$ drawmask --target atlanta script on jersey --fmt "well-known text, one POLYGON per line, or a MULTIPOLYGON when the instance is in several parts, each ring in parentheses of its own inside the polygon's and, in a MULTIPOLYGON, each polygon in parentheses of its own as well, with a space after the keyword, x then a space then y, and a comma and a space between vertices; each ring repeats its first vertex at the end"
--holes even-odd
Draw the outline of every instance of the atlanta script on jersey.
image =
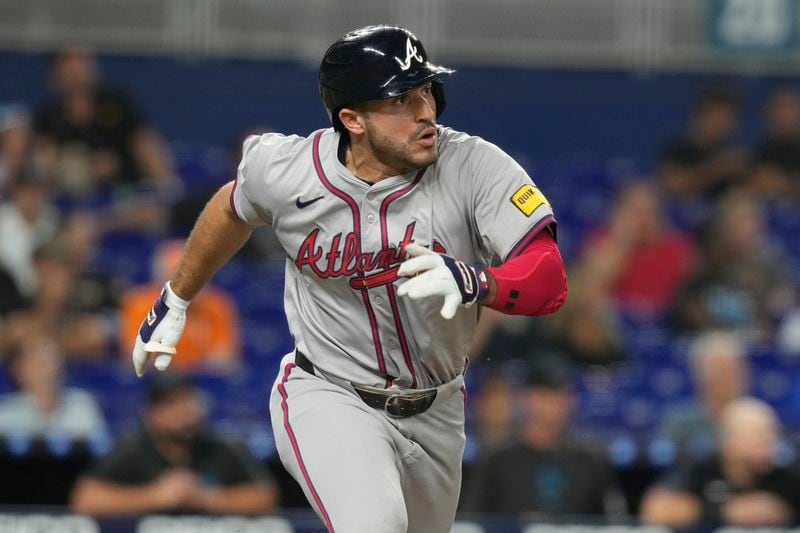
POLYGON ((354 176, 336 157, 341 135, 332 129, 319 130, 307 138, 270 133, 247 139, 231 200, 236 214, 251 225, 271 225, 287 255, 286 267, 285 308, 290 329, 299 350, 310 355, 322 374, 352 382, 375 386, 428 387, 447 382, 463 371, 466 353, 477 318, 477 307, 459 309, 450 326, 444 328, 440 301, 398 299, 395 289, 404 282, 396 276, 406 246, 413 242, 470 263, 489 262, 492 256, 505 260, 524 248, 538 232, 555 222, 551 206, 523 169, 498 147, 479 138, 439 126, 439 161, 423 170, 392 177, 370 185, 354 176))

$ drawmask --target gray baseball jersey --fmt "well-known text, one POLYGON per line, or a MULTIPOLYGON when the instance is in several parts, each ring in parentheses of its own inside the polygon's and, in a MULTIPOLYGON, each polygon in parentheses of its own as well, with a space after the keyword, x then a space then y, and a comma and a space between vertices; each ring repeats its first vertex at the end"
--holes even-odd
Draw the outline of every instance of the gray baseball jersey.
POLYGON ((551 206, 524 170, 502 150, 483 139, 439 126, 439 160, 426 169, 392 177, 371 185, 354 176, 338 158, 340 134, 332 129, 320 130, 306 138, 272 133, 248 138, 231 198, 232 207, 240 218, 254 226, 270 224, 288 257, 286 262, 285 307, 289 327, 298 349, 308 356, 322 376, 380 387, 425 388, 447 383, 463 372, 468 348, 477 320, 477 306, 461 308, 450 322, 440 317, 441 298, 417 300, 396 297, 396 288, 404 281, 395 275, 407 243, 414 242, 469 263, 489 261, 493 256, 505 261, 523 249, 539 231, 555 222, 551 206))
POLYGON ((296 345, 314 364, 313 374, 297 366, 295 353, 286 354, 271 393, 270 411, 277 450, 285 467, 301 486, 310 503, 331 532, 442 533, 449 531, 455 514, 461 478, 460 462, 465 441, 463 373, 467 351, 477 319, 477 307, 461 308, 450 322, 440 317, 441 298, 414 300, 396 297, 396 288, 404 281, 396 276, 407 244, 413 241, 467 262, 488 261, 494 254, 505 260, 520 252, 542 229, 555 222, 549 205, 522 168, 493 144, 446 128, 439 128, 439 161, 422 171, 391 177, 371 185, 355 177, 339 160, 340 134, 329 128, 305 137, 268 134, 248 139, 230 202, 239 217, 253 225, 271 224, 288 257, 286 265, 285 310, 296 345), (438 387, 434 402, 427 411, 408 418, 395 418, 362 402, 346 382, 381 387, 419 388, 438 387))

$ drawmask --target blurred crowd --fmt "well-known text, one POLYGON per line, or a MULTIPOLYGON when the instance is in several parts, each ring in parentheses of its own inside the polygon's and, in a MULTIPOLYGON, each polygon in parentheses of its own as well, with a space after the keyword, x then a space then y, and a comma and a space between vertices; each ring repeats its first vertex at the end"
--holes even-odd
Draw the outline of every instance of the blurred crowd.
POLYGON ((587 232, 569 269, 569 296, 563 311, 544 319, 511 317, 485 312, 470 355, 487 375, 477 403, 477 460, 469 475, 462 507, 466 511, 530 515, 535 518, 593 514, 615 519, 635 512, 643 522, 681 528, 699 524, 724 524, 740 526, 787 526, 800 521, 800 464, 794 460, 792 427, 784 431, 777 413, 769 404, 751 394, 749 352, 768 350, 789 357, 800 352, 797 340, 798 273, 791 270, 788 255, 800 253, 800 241, 787 251, 769 232, 768 215, 771 209, 795 210, 800 204, 800 95, 795 89, 778 88, 763 106, 763 139, 754 148, 740 144, 740 105, 736 94, 715 86, 699 93, 683 135, 665 141, 652 176, 623 180, 603 222, 587 232), (651 438, 674 451, 675 459, 626 499, 602 442, 571 421, 580 376, 613 374, 641 356, 628 346, 625 331, 632 326, 639 331, 659 331, 674 339, 691 377, 694 397, 663 406, 651 438), (519 367, 528 369, 527 379, 519 380, 519 367))
MULTIPOLYGON (((787 251, 770 233, 767 214, 773 209, 800 208, 800 91, 780 87, 763 104, 761 140, 753 147, 741 143, 741 107, 737 94, 715 86, 699 93, 682 134, 665 140, 650 176, 622 180, 602 222, 581 236, 579 251, 569 262, 569 296, 562 312, 544 318, 512 317, 484 309, 471 353, 468 431, 472 448, 462 493, 462 511, 536 517, 592 516, 613 519, 636 516, 649 523, 685 526, 702 522, 746 526, 800 523, 800 463, 784 450, 794 428, 782 429, 781 417, 751 388, 750 352, 768 350, 790 357, 800 353, 798 278, 787 258, 800 254, 800 242, 787 251), (580 380, 613 375, 640 357, 625 338, 630 324, 639 329, 651 327, 674 339, 692 379, 692 397, 664 407, 652 437, 671 443, 677 458, 630 496, 610 460, 601 436, 590 434, 574 422, 580 380)), ((238 301, 221 286, 209 286, 194 300, 175 361, 178 373, 153 380, 142 402, 138 426, 127 436, 113 435, 93 392, 69 386, 69 366, 88 363, 125 367, 141 319, 176 266, 188 228, 211 191, 186 191, 168 144, 138 111, 133 97, 105 83, 95 58, 84 50, 68 49, 53 57, 50 73, 52 102, 41 110, 0 102, 0 357, 10 392, 0 398, 0 433, 8 440, 62 435, 91 442, 112 436, 118 442, 70 486, 69 501, 79 511, 97 514, 128 514, 174 510, 216 513, 267 513, 296 502, 283 498, 276 480, 248 451, 214 432, 202 392, 186 376, 209 373, 231 377, 246 371, 238 301), (151 264, 149 281, 131 280, 98 259, 99 250, 126 234, 144 235, 159 243, 141 262, 151 264)), ((254 256, 265 260, 281 254, 267 233, 256 238, 254 256)))
POLYGON ((67 49, 53 57, 50 72, 52 102, 36 111, 11 103, 0 106, 0 359, 11 392, 0 397, 0 430, 9 450, 22 443, 78 441, 95 445, 117 440, 104 458, 70 482, 68 498, 77 510, 94 514, 125 515, 172 511, 230 514, 259 514, 273 512, 278 504, 278 489, 268 470, 245 449, 217 435, 208 422, 208 411, 200 391, 184 375, 199 373, 233 374, 240 371, 242 357, 237 304, 227 292, 211 284, 198 295, 189 312, 189 324, 178 348, 182 354, 175 366, 178 373, 153 378, 138 416, 141 426, 112 436, 101 406, 91 391, 68 386, 68 367, 81 363, 116 365, 131 373, 129 356, 139 325, 179 261, 186 233, 176 212, 196 211, 198 199, 185 193, 167 142, 142 117, 129 95, 104 83, 95 58, 82 49, 67 49), (115 237, 141 234, 158 243, 141 262, 150 263, 150 280, 138 284, 97 259, 102 246, 113 248, 115 237))

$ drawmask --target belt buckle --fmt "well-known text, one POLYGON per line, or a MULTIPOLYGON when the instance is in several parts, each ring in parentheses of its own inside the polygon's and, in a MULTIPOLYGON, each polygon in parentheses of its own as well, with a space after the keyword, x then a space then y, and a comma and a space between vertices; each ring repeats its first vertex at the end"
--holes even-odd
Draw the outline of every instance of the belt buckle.
POLYGON ((402 403, 404 399, 401 395, 393 394, 387 398, 386 402, 384 406, 384 410, 387 415, 393 418, 403 418, 407 416, 403 411, 402 403))

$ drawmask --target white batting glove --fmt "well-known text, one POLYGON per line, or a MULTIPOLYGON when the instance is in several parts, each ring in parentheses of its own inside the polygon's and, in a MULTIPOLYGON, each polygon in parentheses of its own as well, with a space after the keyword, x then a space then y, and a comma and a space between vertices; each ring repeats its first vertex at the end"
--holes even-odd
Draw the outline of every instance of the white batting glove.
POLYGON ((144 374, 150 357, 155 354, 154 366, 161 371, 165 370, 170 363, 172 357, 176 352, 176 346, 183 332, 186 321, 186 310, 190 302, 179 297, 172 290, 169 281, 164 286, 160 296, 155 302, 140 327, 132 354, 132 358, 136 374, 141 378, 144 374))
POLYGON ((488 285, 485 268, 481 265, 470 266, 449 256, 437 253, 422 246, 412 243, 405 248, 411 258, 403 262, 397 272, 400 277, 412 277, 398 288, 398 295, 418 299, 433 296, 444 296, 444 303, 440 311, 442 317, 449 320, 455 315, 459 305, 468 307, 483 298, 488 291, 488 285))

